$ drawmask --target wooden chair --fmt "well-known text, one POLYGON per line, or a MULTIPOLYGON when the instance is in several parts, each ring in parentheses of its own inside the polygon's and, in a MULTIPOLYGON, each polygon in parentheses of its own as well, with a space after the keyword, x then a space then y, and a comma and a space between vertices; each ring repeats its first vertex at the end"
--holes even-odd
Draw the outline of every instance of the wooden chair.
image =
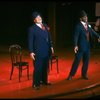
POLYGON ((53 63, 57 63, 56 64, 57 73, 59 73, 58 62, 58 56, 54 54, 54 56, 53 54, 50 58, 50 64, 49 71, 51 69, 52 71, 52 67, 53 63))
POLYGON ((27 76, 29 81, 29 63, 25 61, 24 62, 22 58, 23 56, 22 51, 22 47, 20 45, 16 44, 12 45, 10 45, 9 50, 10 55, 11 59, 11 62, 12 66, 10 75, 10 79, 11 81, 14 70, 15 67, 18 68, 19 72, 19 81, 20 83, 20 79, 22 75, 22 71, 26 69, 27 71, 27 76))

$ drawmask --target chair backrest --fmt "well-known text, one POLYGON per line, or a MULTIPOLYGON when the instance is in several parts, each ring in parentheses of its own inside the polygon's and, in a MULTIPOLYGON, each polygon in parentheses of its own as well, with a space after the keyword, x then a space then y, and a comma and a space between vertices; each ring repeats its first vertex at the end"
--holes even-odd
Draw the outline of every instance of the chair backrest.
POLYGON ((22 54, 22 50, 21 46, 17 44, 12 44, 14 45, 10 45, 9 50, 12 63, 21 62, 22 58, 21 60, 22 54))

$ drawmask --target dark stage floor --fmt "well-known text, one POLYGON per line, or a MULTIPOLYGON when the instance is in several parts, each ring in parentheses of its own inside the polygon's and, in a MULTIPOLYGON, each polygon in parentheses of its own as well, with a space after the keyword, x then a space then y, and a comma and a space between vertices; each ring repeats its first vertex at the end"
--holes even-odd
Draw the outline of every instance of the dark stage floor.
POLYGON ((87 98, 100 98, 100 59, 100 49, 92 49, 91 53, 91 57, 89 67, 88 74, 89 80, 85 80, 81 78, 81 71, 82 61, 80 64, 76 74, 72 80, 70 81, 66 80, 67 77, 71 68, 72 63, 74 58, 74 54, 72 49, 64 48, 56 49, 55 51, 59 58, 58 57, 58 61, 59 73, 57 73, 56 66, 56 64, 53 64, 53 69, 51 70, 50 71, 48 78, 52 85, 48 86, 42 86, 41 85, 40 90, 34 90, 32 87, 32 71, 33 73, 32 61, 29 56, 26 49, 24 49, 25 54, 25 61, 26 59, 29 63, 29 65, 30 79, 28 80, 26 76, 26 71, 24 71, 22 76, 21 78, 21 82, 19 82, 18 77, 18 70, 16 69, 15 68, 14 73, 12 79, 13 80, 9 80, 11 68, 10 56, 8 50, 9 47, 7 46, 4 46, 0 47, 0 99, 10 99, 12 98, 17 99, 21 98, 20 99, 44 98, 57 99, 62 98, 62 99, 66 98, 66 99, 87 98))

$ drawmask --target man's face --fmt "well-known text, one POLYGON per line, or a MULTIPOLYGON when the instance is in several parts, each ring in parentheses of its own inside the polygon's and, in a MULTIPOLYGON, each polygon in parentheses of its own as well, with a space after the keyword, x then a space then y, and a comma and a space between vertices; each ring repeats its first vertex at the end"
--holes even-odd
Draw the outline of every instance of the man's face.
POLYGON ((81 21, 86 22, 88 21, 88 17, 86 16, 85 16, 81 18, 80 17, 81 21))
POLYGON ((42 19, 40 15, 38 15, 34 20, 35 23, 42 23, 42 19))

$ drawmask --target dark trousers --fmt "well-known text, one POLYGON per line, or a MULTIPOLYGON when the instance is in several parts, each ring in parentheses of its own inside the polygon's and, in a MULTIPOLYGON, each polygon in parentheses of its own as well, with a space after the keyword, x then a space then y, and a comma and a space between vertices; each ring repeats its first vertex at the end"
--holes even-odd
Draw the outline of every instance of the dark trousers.
POLYGON ((33 84, 37 86, 41 85, 40 84, 40 81, 44 82, 42 83, 47 83, 48 79, 48 73, 49 61, 49 57, 36 57, 34 62, 34 66, 33 79, 33 84))
POLYGON ((79 53, 75 54, 75 58, 73 63, 72 66, 71 70, 69 75, 72 76, 74 76, 78 68, 81 58, 82 58, 83 64, 82 68, 81 73, 82 76, 86 76, 87 74, 88 67, 90 55, 90 51, 88 50, 84 51, 79 51, 77 52, 79 53))

